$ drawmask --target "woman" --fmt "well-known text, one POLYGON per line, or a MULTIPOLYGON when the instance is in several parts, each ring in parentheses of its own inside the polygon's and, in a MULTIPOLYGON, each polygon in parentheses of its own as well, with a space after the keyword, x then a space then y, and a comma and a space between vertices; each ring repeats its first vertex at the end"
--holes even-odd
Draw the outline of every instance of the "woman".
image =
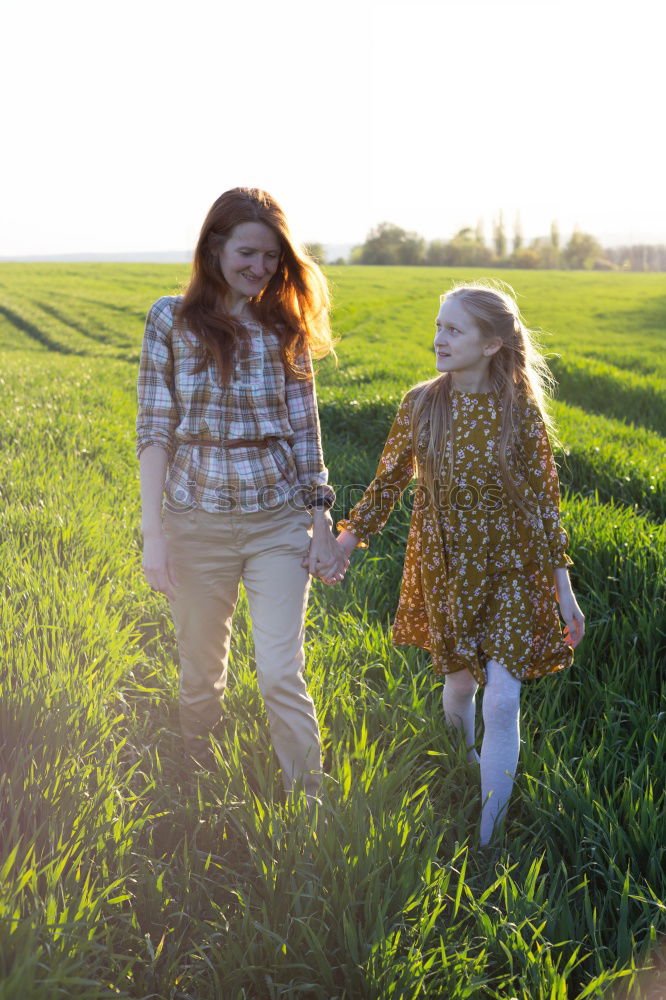
POLYGON ((185 750, 190 759, 207 765, 212 757, 208 734, 221 717, 221 700, 226 684, 231 624, 241 578, 244 584, 252 617, 257 673, 286 790, 302 777, 309 800, 317 794, 321 772, 320 736, 315 710, 303 678, 304 619, 311 573, 332 584, 342 579, 347 562, 332 534, 329 510, 335 500, 323 461, 311 358, 332 351, 327 284, 318 266, 294 242, 282 210, 265 191, 237 187, 218 198, 206 216, 194 256, 191 278, 184 295, 159 298, 148 314, 138 374, 137 453, 140 463, 144 571, 150 586, 168 595, 175 624, 181 666, 179 712, 185 750), (163 524, 160 507, 165 492, 163 524))

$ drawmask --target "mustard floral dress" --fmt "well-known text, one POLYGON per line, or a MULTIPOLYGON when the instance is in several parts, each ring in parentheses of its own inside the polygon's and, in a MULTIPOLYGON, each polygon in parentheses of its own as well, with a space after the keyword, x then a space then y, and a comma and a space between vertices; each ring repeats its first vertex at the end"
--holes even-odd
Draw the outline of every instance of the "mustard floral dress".
MULTIPOLYGON (((430 650, 437 675, 468 668, 480 685, 486 683, 485 665, 490 658, 499 661, 520 681, 563 670, 573 662, 573 649, 564 641, 554 585, 553 568, 573 565, 566 552, 568 537, 560 522, 559 480, 544 423, 536 404, 523 397, 519 400, 517 441, 509 450, 510 468, 526 513, 506 494, 497 458, 503 408, 495 393, 466 393, 455 390, 451 392, 453 474, 449 489, 440 491, 436 506, 424 501, 425 491, 415 490, 399 603, 392 631, 393 644, 411 644, 430 650)), ((413 477, 414 465, 410 424, 415 389, 403 398, 385 445, 376 476, 347 519, 336 526, 353 531, 364 548, 370 535, 382 529, 393 507, 413 477)))

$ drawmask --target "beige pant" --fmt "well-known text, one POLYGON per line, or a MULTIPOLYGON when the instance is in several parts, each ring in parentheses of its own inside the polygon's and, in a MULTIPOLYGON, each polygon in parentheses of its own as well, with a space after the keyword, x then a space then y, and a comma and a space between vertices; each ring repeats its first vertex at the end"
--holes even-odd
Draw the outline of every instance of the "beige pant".
POLYGON ((301 775, 308 795, 317 793, 321 771, 320 735, 314 705, 304 683, 304 620, 311 578, 300 563, 310 544, 310 515, 284 504, 279 510, 250 513, 212 513, 199 509, 187 512, 164 511, 164 524, 169 556, 179 584, 176 599, 171 602, 180 658, 180 722, 186 749, 193 751, 221 717, 221 699, 226 686, 232 617, 237 600, 239 580, 243 579, 252 620, 258 683, 265 703, 273 742, 287 791, 301 775))

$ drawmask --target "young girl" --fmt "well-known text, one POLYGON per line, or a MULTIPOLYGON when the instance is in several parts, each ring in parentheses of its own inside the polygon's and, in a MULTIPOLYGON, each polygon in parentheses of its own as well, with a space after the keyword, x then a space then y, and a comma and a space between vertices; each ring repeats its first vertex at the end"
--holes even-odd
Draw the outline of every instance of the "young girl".
POLYGON ((179 704, 181 728, 188 760, 211 763, 209 732, 221 718, 221 700, 226 684, 232 618, 241 578, 247 594, 253 627, 257 673, 286 790, 302 777, 309 800, 314 798, 321 776, 320 736, 314 706, 303 679, 303 634, 310 573, 334 583, 341 579, 346 563, 333 535, 328 510, 334 499, 323 460, 311 358, 331 351, 328 287, 318 266, 292 239, 283 211, 265 191, 237 187, 218 198, 205 219, 194 257, 191 280, 184 296, 163 296, 149 310, 138 373, 137 453, 140 463, 144 547, 143 566, 149 584, 168 595, 175 623, 181 667, 179 704), (162 523, 162 493, 166 494, 162 523))
POLYGON ((475 695, 479 685, 485 685, 483 701, 484 734, 480 757, 482 804, 480 844, 485 847, 502 820, 510 796, 519 753, 519 699, 521 682, 568 668, 584 632, 584 618, 574 596, 568 574, 567 535, 560 523, 558 478, 547 433, 549 422, 544 403, 551 377, 512 296, 488 281, 457 286, 441 297, 434 342, 438 377, 413 387, 403 398, 383 452, 376 476, 347 519, 338 523, 338 543, 346 556, 384 526, 393 506, 416 472, 418 479, 393 638, 395 644, 415 644, 431 651, 435 673, 445 676, 443 704, 446 721, 464 735, 469 760, 480 761, 475 749, 475 695), (556 603, 567 626, 563 638, 556 603))

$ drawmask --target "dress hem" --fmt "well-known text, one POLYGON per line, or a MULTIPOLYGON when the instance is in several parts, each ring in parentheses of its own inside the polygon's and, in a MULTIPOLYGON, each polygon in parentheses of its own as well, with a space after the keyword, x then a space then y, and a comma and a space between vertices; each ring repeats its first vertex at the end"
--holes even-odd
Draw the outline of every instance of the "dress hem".
MULTIPOLYGON (((473 665, 463 662, 449 670, 444 669, 444 663, 435 660, 431 647, 423 642, 406 640, 392 635, 391 639, 393 646, 412 646, 423 649, 431 655, 432 659, 431 668, 436 676, 443 677, 450 673, 455 673, 467 668, 481 687, 486 683, 485 668, 480 668, 477 664, 473 665)), ((536 680, 556 674, 570 668, 574 661, 574 652, 572 647, 564 646, 569 651, 569 655, 561 654, 555 657, 551 657, 551 661, 561 659, 565 661, 553 666, 538 667, 538 666, 527 667, 519 678, 509 666, 505 667, 511 675, 522 682, 536 680)), ((488 655, 487 660, 494 659, 501 663, 503 658, 488 655)), ((461 660, 458 656, 451 658, 461 660)))

